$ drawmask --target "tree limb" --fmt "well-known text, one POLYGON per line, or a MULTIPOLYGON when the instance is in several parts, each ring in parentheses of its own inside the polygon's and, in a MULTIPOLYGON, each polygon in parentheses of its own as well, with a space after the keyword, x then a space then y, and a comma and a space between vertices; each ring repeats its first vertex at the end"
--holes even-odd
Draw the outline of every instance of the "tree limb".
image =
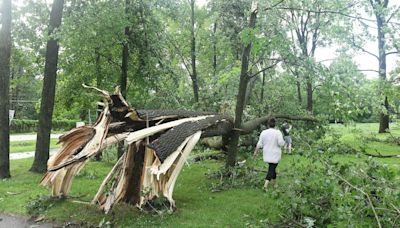
MULTIPOLYGON (((293 10, 307 12, 314 13, 331 14, 335 14, 350 18, 362 21, 374 22, 375 24, 376 20, 370 19, 364 17, 356 16, 345 13, 341 12, 343 11, 327 10, 315 10, 305 9, 293 7, 278 7, 275 9, 288 10, 293 10)), ((391 24, 400 25, 400 23, 396 22, 388 22, 388 24, 391 24)))
POLYGON ((378 70, 368 69, 361 69, 357 71, 364 72, 374 72, 379 73, 379 71, 378 70))
POLYGON ((392 52, 388 52, 387 51, 386 56, 393 54, 399 54, 399 51, 393 51, 392 52))
POLYGON ((398 6, 398 8, 392 12, 392 13, 388 18, 386 21, 386 23, 390 23, 390 21, 394 15, 398 13, 400 9, 400 6, 398 6))
POLYGON ((366 50, 362 47, 356 44, 353 36, 351 40, 353 46, 370 55, 374 57, 379 60, 379 57, 375 54, 366 50))
MULTIPOLYGON (((368 201, 373 212, 377 223, 379 228, 382 228, 382 226, 381 224, 375 208, 371 199, 369 195, 362 189, 352 184, 347 180, 340 175, 335 172, 333 172, 334 177, 335 176, 344 182, 349 186, 354 189, 360 192, 365 196, 367 197, 368 201)), ((321 160, 325 165, 325 166, 329 166, 326 162, 321 160)))
POLYGON ((248 77, 251 78, 252 78, 258 75, 259 74, 264 72, 269 69, 274 68, 277 64, 281 62, 283 60, 278 59, 276 62, 271 65, 270 65, 255 73, 248 77))
POLYGON ((286 0, 282 0, 277 3, 269 7, 266 7, 265 10, 267 11, 273 9, 277 6, 284 2, 286 0))
POLYGON ((241 134, 248 134, 252 131, 258 128, 258 126, 264 123, 269 119, 273 117, 277 119, 283 119, 295 121, 300 121, 319 122, 317 121, 319 120, 312 116, 295 116, 283 114, 271 114, 265 116, 248 121, 243 123, 241 127, 241 134))

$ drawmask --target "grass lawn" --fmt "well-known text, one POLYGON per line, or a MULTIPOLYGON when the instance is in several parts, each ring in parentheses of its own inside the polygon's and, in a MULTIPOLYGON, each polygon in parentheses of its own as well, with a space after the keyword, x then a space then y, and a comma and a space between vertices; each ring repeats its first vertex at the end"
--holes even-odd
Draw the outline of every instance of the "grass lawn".
MULTIPOLYGON (((10 142, 10 152, 12 153, 21 152, 25 152, 34 151, 35 149, 36 144, 36 140, 28 140, 26 141, 16 141, 10 142)), ((61 145, 57 145, 58 139, 51 139, 50 144, 50 149, 59 148, 60 146, 61 145)))
POLYGON ((340 140, 356 149, 365 148, 367 152, 372 154, 393 155, 400 155, 400 145, 392 142, 387 142, 394 137, 400 137, 400 123, 391 124, 391 133, 378 134, 378 124, 374 123, 365 123, 361 124, 356 124, 346 126, 341 124, 335 124, 331 125, 333 132, 341 134, 340 140), (366 145, 363 140, 365 137, 374 139, 374 141, 369 141, 366 145))
MULTIPOLYGON (((249 223, 255 223, 267 218, 274 219, 277 215, 274 207, 275 201, 267 194, 258 189, 236 189, 212 194, 207 184, 210 180, 204 175, 210 170, 219 168, 223 163, 212 161, 207 161, 185 167, 180 175, 175 188, 174 197, 178 208, 175 213, 158 216, 141 213, 134 207, 127 205, 120 205, 114 208, 113 212, 106 216, 94 206, 73 202, 75 200, 90 201, 96 192, 103 178, 112 167, 112 163, 100 162, 90 162, 74 181, 71 191, 71 198, 67 200, 58 202, 45 212, 44 216, 48 219, 53 219, 59 221, 84 221, 97 225, 104 218, 108 221, 112 221, 118 226, 126 226, 130 225, 141 226, 168 226, 172 227, 183 226, 208 226, 207 224, 220 227, 233 225, 244 226, 249 223)), ((15 214, 25 214, 27 203, 39 195, 47 195, 49 191, 38 185, 42 175, 27 172, 33 159, 12 160, 11 168, 12 178, 4 181, 0 185, 0 211, 15 214)))
MULTIPOLYGON (((97 191, 100 184, 114 164, 107 162, 90 162, 74 180, 69 199, 56 202, 41 214, 47 219, 63 222, 67 221, 84 222, 88 224, 97 225, 102 221, 110 221, 118 227, 211 227, 223 227, 266 226, 265 221, 273 222, 278 220, 280 211, 278 211, 280 201, 269 192, 265 194, 260 187, 254 188, 248 187, 228 190, 220 192, 210 192, 211 181, 206 174, 210 171, 219 169, 224 165, 222 161, 212 161, 208 160, 185 166, 178 179, 175 188, 174 195, 177 211, 172 214, 164 213, 160 215, 139 212, 135 207, 123 204, 117 205, 110 214, 105 215, 94 206, 77 202, 82 201, 89 202, 97 191)), ((33 159, 11 160, 11 179, 0 181, 0 212, 25 215, 27 212, 25 206, 39 195, 49 195, 48 190, 38 185, 42 175, 28 172, 33 159)), ((296 177, 287 175, 287 171, 292 168, 294 163, 304 163, 305 168, 311 161, 302 156, 284 154, 278 168, 279 176, 278 188, 284 190, 288 183, 296 181, 296 177)), ((333 158, 340 162, 349 163, 367 159, 367 156, 345 155, 338 155, 333 158)), ((334 130, 345 133, 341 140, 349 140, 357 134, 352 131, 352 127, 348 128, 340 126, 333 126, 334 130)), ((399 172, 399 158, 374 159, 380 163, 387 164, 399 172)), ((259 156, 257 161, 250 161, 263 170, 267 169, 259 156)), ((366 125, 361 127, 362 131, 367 134, 372 126, 366 125)), ((389 145, 388 152, 400 153, 393 145, 389 145)), ((373 218, 366 218, 367 223, 373 224, 373 218)), ((265 174, 259 173, 261 180, 265 174)))

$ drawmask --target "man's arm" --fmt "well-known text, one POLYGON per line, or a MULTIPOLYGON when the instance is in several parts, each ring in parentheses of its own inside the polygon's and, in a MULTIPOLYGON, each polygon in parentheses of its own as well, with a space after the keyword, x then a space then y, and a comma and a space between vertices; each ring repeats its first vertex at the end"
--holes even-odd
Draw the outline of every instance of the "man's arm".
POLYGON ((259 150, 260 149, 256 146, 253 154, 253 158, 255 158, 259 150))
POLYGON ((259 137, 259 139, 257 143, 253 154, 253 158, 255 158, 259 150, 259 149, 263 147, 263 145, 262 132, 259 137))

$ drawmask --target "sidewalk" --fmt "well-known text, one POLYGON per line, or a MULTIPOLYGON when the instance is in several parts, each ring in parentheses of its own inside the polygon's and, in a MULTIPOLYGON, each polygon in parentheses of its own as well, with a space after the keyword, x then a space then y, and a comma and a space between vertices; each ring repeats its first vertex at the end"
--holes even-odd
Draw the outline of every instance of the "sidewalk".
MULTIPOLYGON (((11 143, 13 141, 21 141, 36 140, 36 136, 38 135, 35 134, 29 134, 25 135, 10 135, 10 139, 11 143)), ((54 139, 54 138, 58 139, 62 134, 51 134, 51 136, 50 137, 54 139)))

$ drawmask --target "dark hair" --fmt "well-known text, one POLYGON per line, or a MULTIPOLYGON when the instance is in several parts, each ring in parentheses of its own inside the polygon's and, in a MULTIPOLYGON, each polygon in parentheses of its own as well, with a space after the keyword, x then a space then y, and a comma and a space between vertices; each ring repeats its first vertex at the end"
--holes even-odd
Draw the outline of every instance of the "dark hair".
POLYGON ((271 117, 268 121, 268 125, 270 128, 274 128, 276 125, 276 119, 273 117, 271 117))

